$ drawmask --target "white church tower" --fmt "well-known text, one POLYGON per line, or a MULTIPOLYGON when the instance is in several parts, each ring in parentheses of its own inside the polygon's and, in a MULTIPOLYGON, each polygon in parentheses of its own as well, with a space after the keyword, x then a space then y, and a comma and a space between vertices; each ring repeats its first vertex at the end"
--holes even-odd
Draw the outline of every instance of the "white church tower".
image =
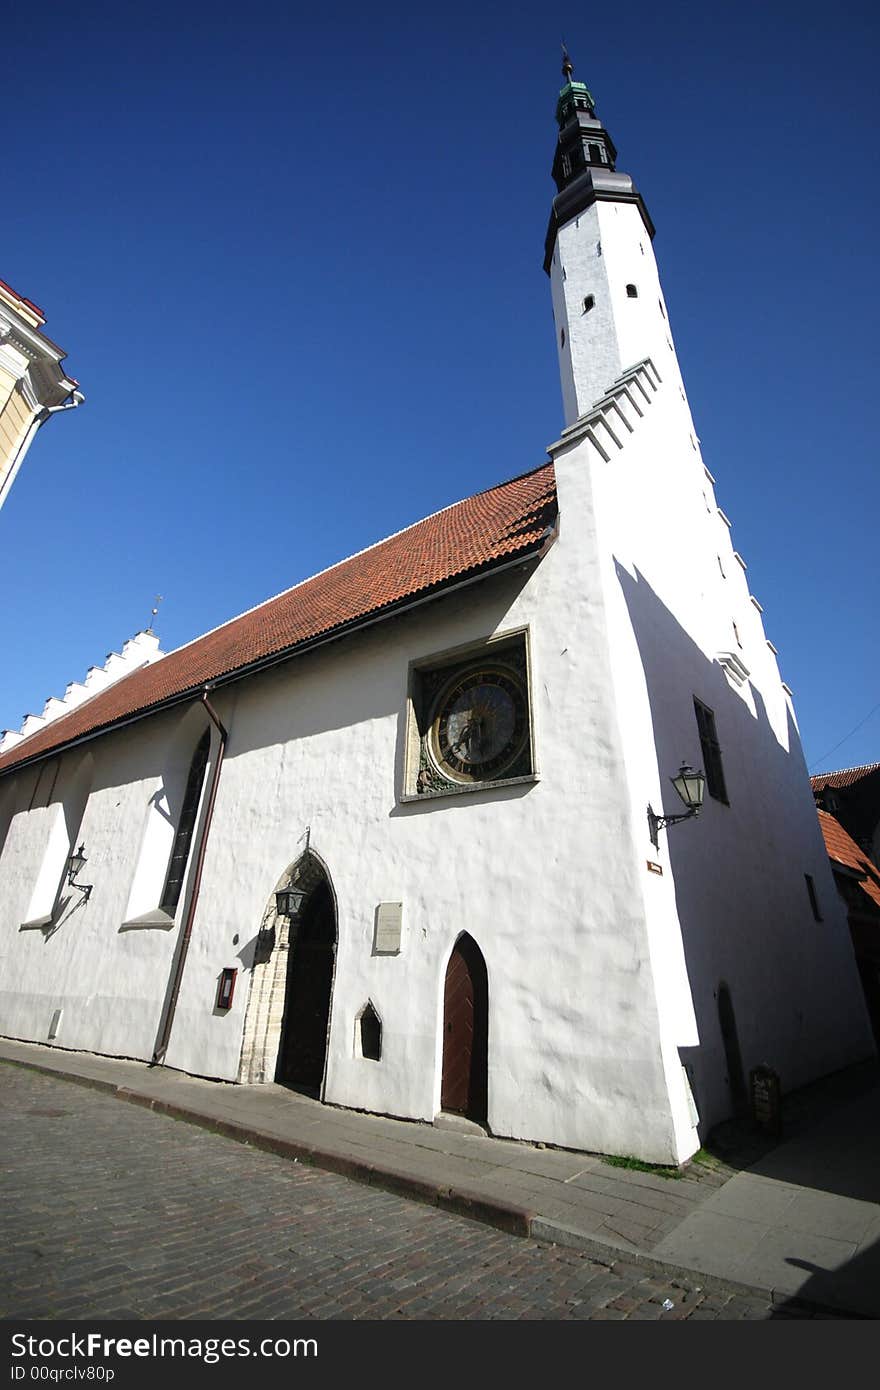
POLYGON ((827 869, 791 699, 763 626, 761 604, 749 587, 746 562, 734 547, 730 521, 716 503, 713 477, 704 463, 679 369, 652 246, 655 226, 631 177, 616 168, 617 152, 586 85, 576 80, 566 52, 556 112, 559 134, 552 171, 557 187, 546 237, 544 267, 550 277, 566 428, 552 448, 560 510, 560 544, 580 546, 579 573, 572 586, 572 613, 600 610, 606 633, 609 689, 619 739, 591 739, 593 720, 582 730, 584 762, 578 776, 605 789, 624 779, 641 902, 662 1051, 679 1160, 696 1144, 681 1102, 681 1067, 692 1124, 694 1096, 704 1128, 746 1106, 750 1069, 761 1062, 777 1069, 787 1090, 872 1052, 850 946, 827 869), (688 825, 658 824, 655 815, 685 813, 670 783, 682 763, 706 773, 704 805, 688 825))

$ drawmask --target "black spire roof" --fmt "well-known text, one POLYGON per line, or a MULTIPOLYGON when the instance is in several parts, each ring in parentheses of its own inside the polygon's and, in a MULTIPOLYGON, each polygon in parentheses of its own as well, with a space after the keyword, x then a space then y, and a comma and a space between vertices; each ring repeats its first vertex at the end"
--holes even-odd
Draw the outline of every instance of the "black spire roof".
POLYGON ((596 114, 594 100, 586 85, 573 79, 573 63, 564 45, 562 72, 566 80, 558 95, 556 116, 559 132, 552 170, 558 192, 554 200, 545 245, 544 269, 549 273, 558 229, 597 200, 637 202, 649 236, 653 237, 655 229, 642 199, 629 175, 616 172, 617 151, 609 134, 596 114))

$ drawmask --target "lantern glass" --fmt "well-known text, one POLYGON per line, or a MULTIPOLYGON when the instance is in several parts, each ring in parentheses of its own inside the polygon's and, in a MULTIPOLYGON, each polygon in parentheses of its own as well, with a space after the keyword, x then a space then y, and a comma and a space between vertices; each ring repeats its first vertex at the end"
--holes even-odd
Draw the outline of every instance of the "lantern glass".
POLYGON ((705 777, 701 770, 696 772, 686 764, 682 764, 677 776, 671 780, 676 791, 682 801, 689 811, 697 812, 702 805, 705 787, 705 777))
POLYGON ((297 915, 306 896, 305 892, 300 889, 290 887, 276 892, 276 907, 279 914, 284 916, 293 917, 297 915))
POLYGON ((76 877, 84 867, 87 861, 84 851, 84 845, 81 844, 78 850, 70 855, 68 866, 70 879, 76 877))

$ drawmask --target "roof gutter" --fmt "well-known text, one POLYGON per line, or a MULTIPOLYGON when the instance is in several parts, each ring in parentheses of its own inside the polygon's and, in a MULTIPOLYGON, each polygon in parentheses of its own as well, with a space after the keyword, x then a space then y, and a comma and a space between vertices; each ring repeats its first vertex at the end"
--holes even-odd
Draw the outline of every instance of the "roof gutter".
POLYGON ((200 889, 203 868, 219 782, 228 736, 227 731, 214 710, 208 697, 210 686, 206 685, 202 691, 201 702, 219 734, 219 744, 214 764, 206 808, 200 833, 192 887, 188 900, 180 942, 173 968, 170 991, 151 1065, 164 1063, 174 1021, 192 930, 200 889))
POLYGON ((126 727, 143 719, 192 700, 199 690, 215 690, 284 663, 296 655, 310 651, 394 616, 408 612, 426 603, 462 589, 478 581, 543 558, 558 536, 558 518, 556 523, 547 526, 536 549, 489 568, 481 568, 467 577, 411 600, 401 600, 365 617, 352 619, 328 631, 251 662, 230 672, 196 685, 136 712, 17 762, 5 769, 0 769, 0 778, 22 770, 42 760, 89 742, 98 737, 126 727))

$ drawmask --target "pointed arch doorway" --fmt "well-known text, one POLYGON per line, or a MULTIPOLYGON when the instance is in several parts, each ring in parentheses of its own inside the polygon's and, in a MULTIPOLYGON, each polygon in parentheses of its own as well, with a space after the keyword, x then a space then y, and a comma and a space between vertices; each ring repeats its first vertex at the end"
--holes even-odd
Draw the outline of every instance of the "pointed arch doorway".
POLYGON ((316 1096, 320 1095, 326 1063, 337 936, 335 899, 329 880, 318 860, 312 855, 296 881, 309 891, 298 916, 290 925, 287 974, 284 1009, 275 1080, 316 1096))
POLYGON ((441 1104, 442 1111, 463 1115, 480 1123, 487 1119, 488 1067, 488 982, 485 961, 475 941, 466 932, 456 941, 447 967, 444 990, 443 1041, 441 1104))

